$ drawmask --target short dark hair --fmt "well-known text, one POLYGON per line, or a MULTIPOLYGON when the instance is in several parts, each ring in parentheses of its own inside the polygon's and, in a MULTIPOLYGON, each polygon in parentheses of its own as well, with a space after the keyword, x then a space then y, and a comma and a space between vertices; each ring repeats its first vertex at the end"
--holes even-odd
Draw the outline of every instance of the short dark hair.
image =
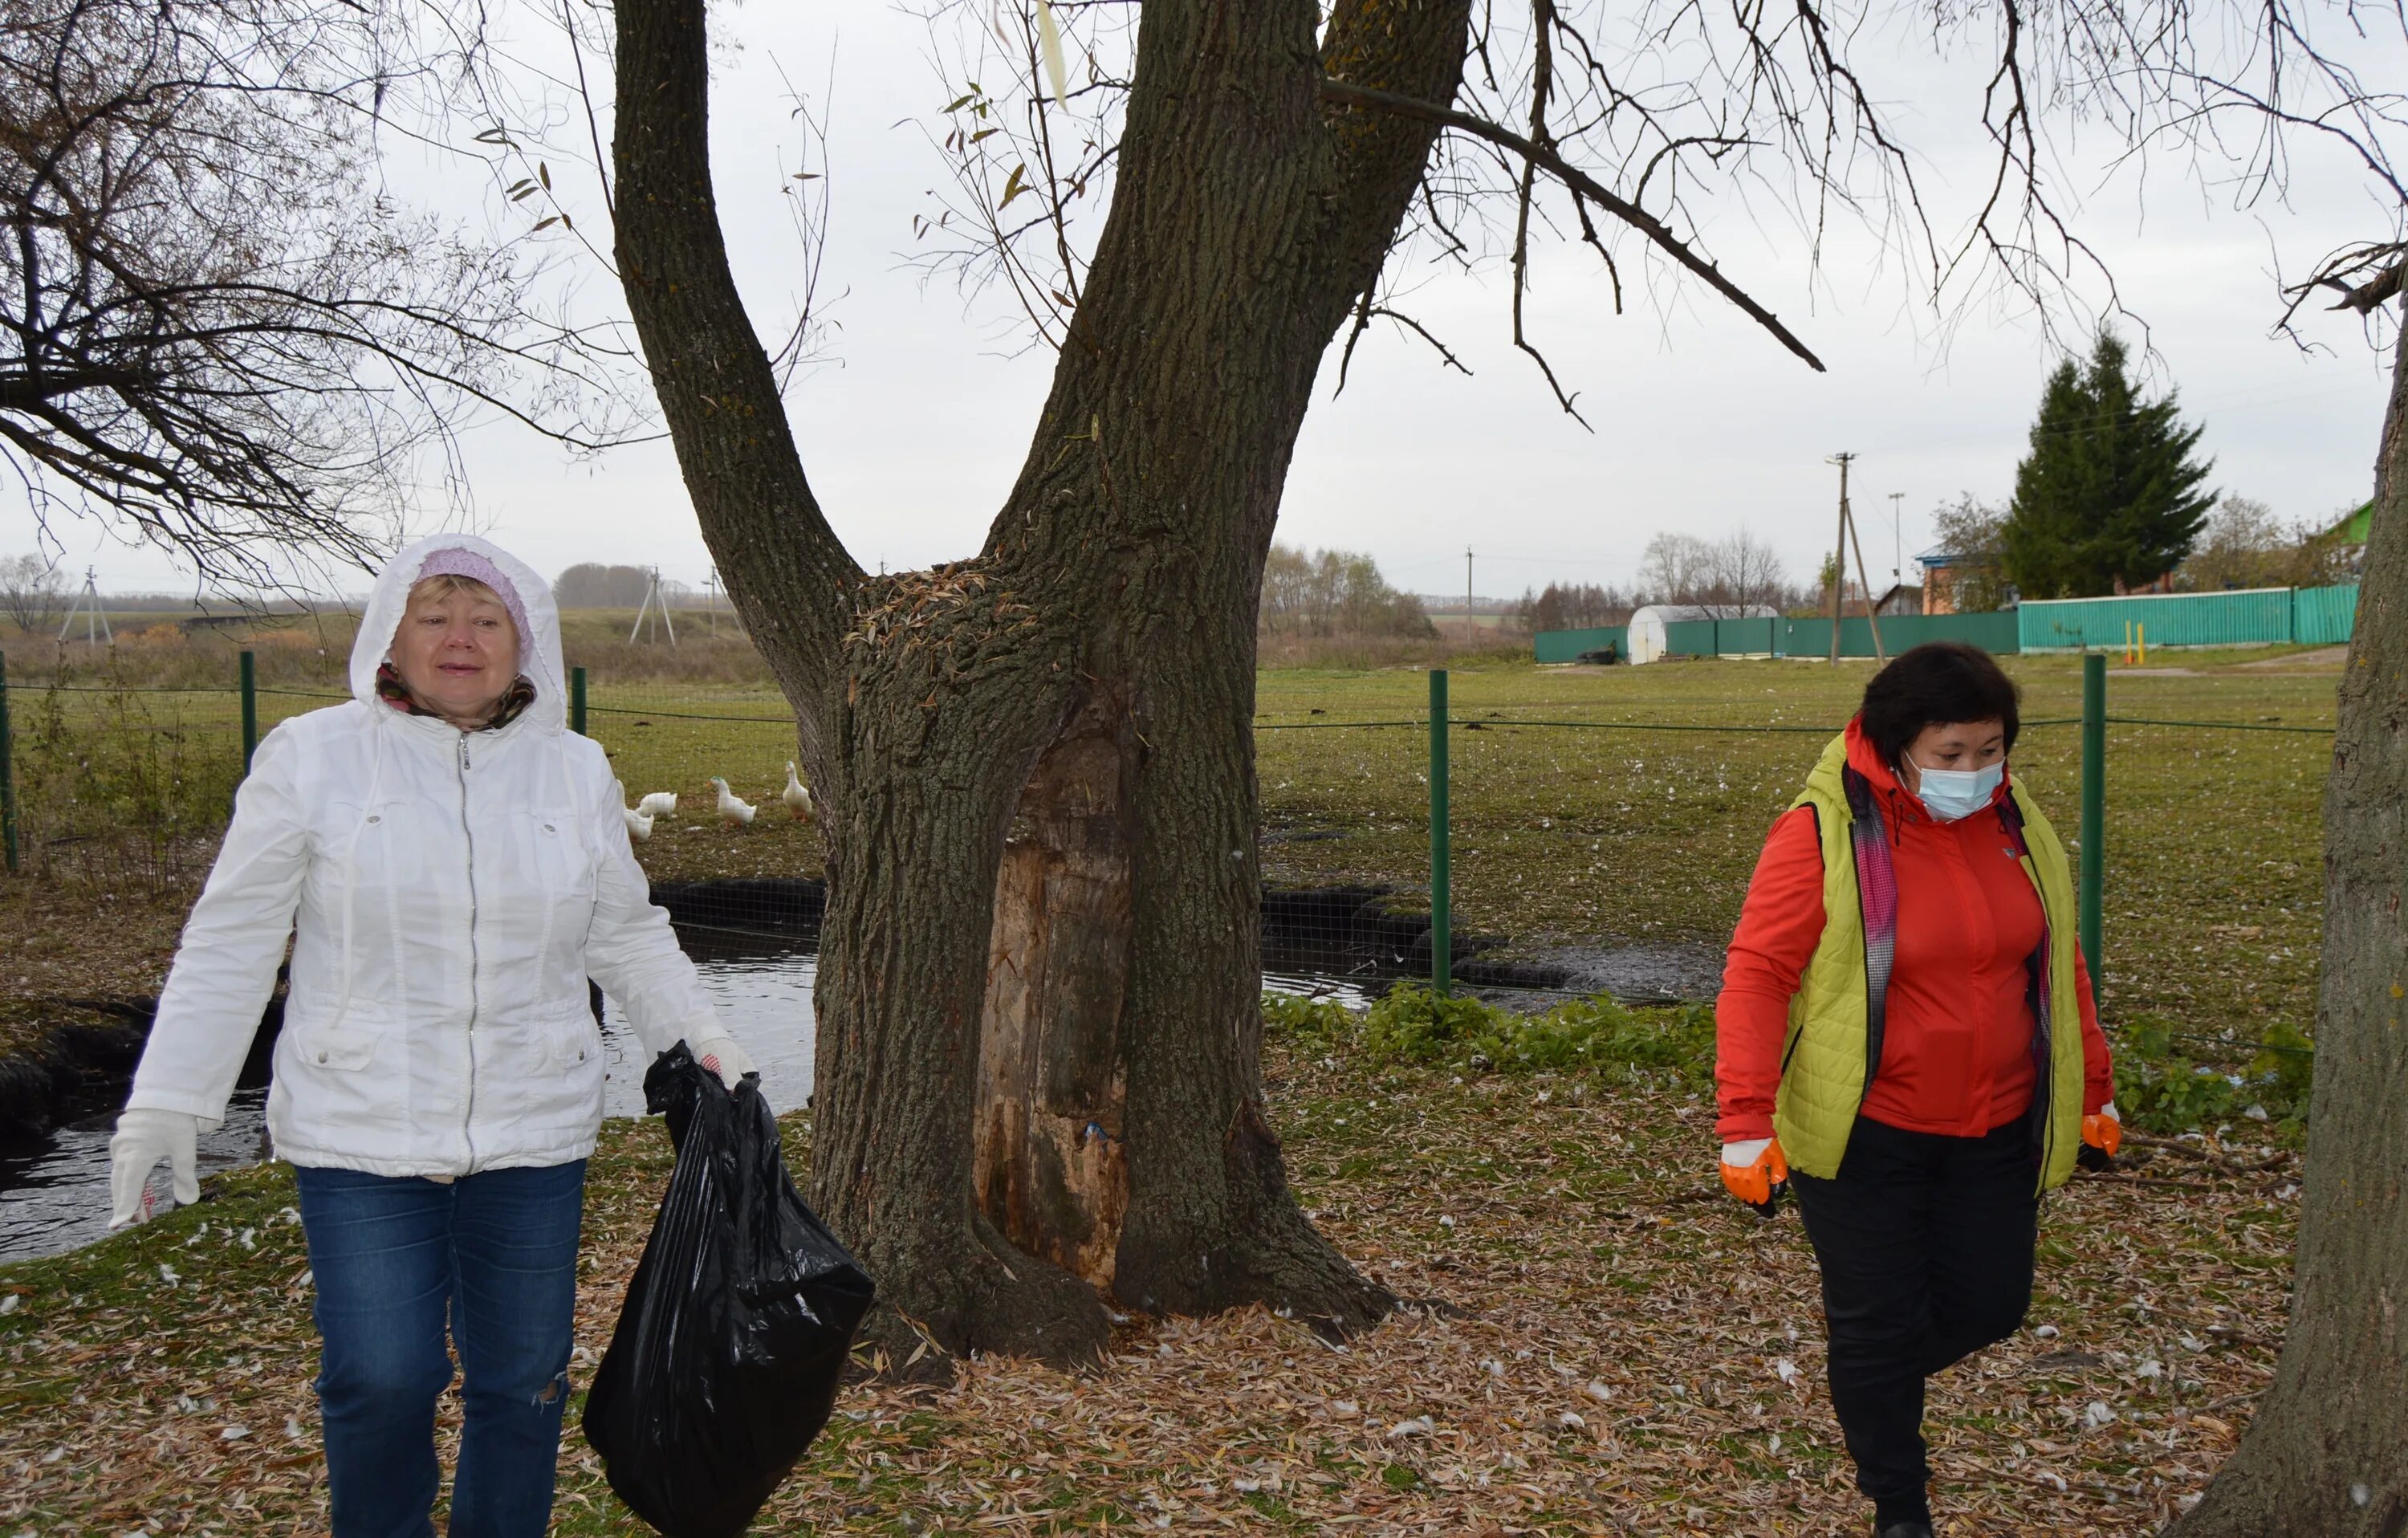
POLYGON ((2002 724, 2007 748, 2012 749, 2019 733, 2019 689, 1992 657, 1978 647, 1960 640, 1926 641, 1901 654, 1876 673, 1867 685, 1860 709, 1859 730, 1886 764, 1897 764, 1909 745, 1927 726, 1997 720, 2002 724))

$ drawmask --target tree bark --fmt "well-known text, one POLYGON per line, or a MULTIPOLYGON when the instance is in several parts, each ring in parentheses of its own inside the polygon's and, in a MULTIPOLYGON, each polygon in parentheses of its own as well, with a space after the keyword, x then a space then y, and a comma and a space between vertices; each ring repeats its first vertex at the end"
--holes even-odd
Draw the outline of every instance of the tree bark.
POLYGON ((2408 1200, 2402 1201, 2403 1161, 2408 1155, 2408 922, 2402 915, 2402 886, 2408 886, 2408 336, 2403 334, 2378 457, 2373 511, 2352 645, 2340 693, 2336 747, 2324 806, 2327 878, 2316 1059, 2290 1323, 2278 1370, 2242 1444, 2194 1509, 2168 1530, 2182 1538, 2315 1533, 2344 1538, 2398 1538, 2408 1530, 2408 1200))
POLYGON ((1259 898, 1252 733, 1254 610, 1283 482, 1321 357, 1356 295, 1372 283, 1428 156, 1433 124, 1322 101, 1325 75, 1437 103, 1454 97, 1468 38, 1469 0, 1341 3, 1316 54, 1313 0, 1153 0, 1144 8, 1112 202, 1028 457, 976 560, 936 571, 870 579, 840 550, 810 494, 767 364, 729 277, 709 180, 703 0, 620 0, 618 68, 619 252, 628 298, 706 539, 799 720, 802 758, 824 808, 829 891, 819 978, 813 1199, 882 1284, 885 1344, 1091 1358, 1105 1342, 1104 1290, 1143 1310, 1207 1311, 1264 1301, 1342 1330, 1374 1322, 1394 1303, 1315 1233, 1290 1195, 1259 1085, 1259 898))

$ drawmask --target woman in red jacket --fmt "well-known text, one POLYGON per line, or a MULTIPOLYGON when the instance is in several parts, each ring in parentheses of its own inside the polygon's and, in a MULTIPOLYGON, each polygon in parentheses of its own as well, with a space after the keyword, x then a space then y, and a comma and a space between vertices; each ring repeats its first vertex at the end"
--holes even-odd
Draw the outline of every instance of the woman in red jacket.
POLYGON ((1855 718, 1767 840, 1731 945, 1717 1009, 1719 1118, 1725 1184, 1765 1214, 1789 1181, 1821 1268, 1832 1400, 1880 1538, 1929 1538, 1928 1470, 1921 1430, 1925 1378, 2019 1329, 2030 1295, 2039 1193, 2071 1170, 2077 1124, 2084 1162, 2102 1161, 2117 1142, 2109 1058, 2072 927, 2070 866, 2053 830, 2006 769, 2019 726, 2016 687, 1986 654, 1958 642, 1916 646, 1875 674, 1855 718), (2077 1013, 2079 1050, 2057 1027, 2077 1013))

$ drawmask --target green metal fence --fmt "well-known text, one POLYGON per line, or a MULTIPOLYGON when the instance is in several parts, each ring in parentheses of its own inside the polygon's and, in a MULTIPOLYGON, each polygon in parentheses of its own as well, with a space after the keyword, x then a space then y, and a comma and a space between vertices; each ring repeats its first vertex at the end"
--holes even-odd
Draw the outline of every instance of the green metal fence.
POLYGON ((2291 640, 2299 643, 2325 645, 2345 643, 2352 639, 2358 592, 2357 583, 2344 586, 2292 590, 2293 612, 2291 640))
POLYGON ((1605 626, 1538 632, 1534 639, 1536 661, 1544 664, 1574 663, 1583 654, 1610 648, 1619 656, 1627 656, 1627 626, 1605 626))
POLYGON ((2021 651, 2120 650, 2143 636, 2150 647, 2201 647, 2298 643, 2336 644, 2349 640, 2358 589, 2353 585, 2313 589, 2266 588, 2206 594, 2157 595, 2057 600, 2028 600, 2016 611, 2021 651))
MULTIPOLYGON (((1829 652, 1830 624, 1828 618, 1802 619, 1757 617, 1672 622, 1665 626, 1667 652, 1678 655, 1737 657, 1822 657, 1829 652)), ((1885 616, 1879 620, 1883 650, 1890 654, 1929 640, 1967 640, 1997 654, 2012 654, 2019 649, 2016 614, 2007 611, 1999 613, 1885 616)), ((1619 656, 1627 656, 1627 626, 1612 626, 1539 632, 1534 638, 1534 660, 1544 665, 1575 662, 1583 655, 1611 647, 1619 656)), ((1876 656, 1871 625, 1861 615, 1843 617, 1841 626, 1841 654, 1849 657, 1876 656)))
MULTIPOLYGON (((1972 614, 1885 616, 1879 619, 1881 651, 1890 655, 1930 640, 1963 640, 1999 655, 2030 652, 2121 650, 2144 632, 2148 645, 2176 647, 2346 643, 2351 636, 2358 587, 2351 585, 2310 589, 2272 588, 2224 593, 2027 601, 2015 610, 1972 614)), ((1735 618, 1674 622, 1665 626, 1669 654, 1711 657, 1823 657, 1830 653, 1829 619, 1735 618)), ((1627 628, 1618 626, 1538 632, 1534 639, 1535 660, 1543 664, 1568 663, 1609 646, 1627 658, 1627 628)), ((1860 659, 1877 655, 1871 624, 1859 614, 1842 620, 1840 655, 1860 659)))
MULTIPOLYGON (((1764 618, 1688 620, 1666 625, 1666 650, 1672 654, 1717 657, 1826 657, 1829 652, 1831 623, 1828 619, 1764 618)), ((1902 615, 1879 617, 1880 649, 1876 650, 1873 625, 1862 616, 1844 616, 1841 623, 1840 655, 1852 658, 1891 654, 1926 641, 1944 640, 1965 640, 2000 655, 2017 652, 2016 618, 2010 612, 1934 616, 1902 615)))

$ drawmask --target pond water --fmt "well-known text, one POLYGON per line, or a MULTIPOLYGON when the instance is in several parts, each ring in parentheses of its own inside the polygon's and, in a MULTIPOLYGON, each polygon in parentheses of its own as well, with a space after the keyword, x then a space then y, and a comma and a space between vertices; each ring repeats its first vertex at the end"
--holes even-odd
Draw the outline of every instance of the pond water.
MULTIPOLYGON (((763 1093, 781 1114, 805 1105, 811 1091, 811 999, 817 958, 807 938, 764 938, 681 926, 681 940, 734 1034, 761 1072, 763 1093)), ((117 1113, 114 1107, 56 1128, 41 1145, 13 1157, 0 1156, 0 1262, 64 1252, 106 1236, 109 1200, 108 1145, 117 1113)), ((265 1085, 237 1088, 220 1128, 200 1138, 197 1161, 202 1175, 253 1164, 271 1156, 265 1124, 265 1085)), ((650 1061, 614 1002, 606 998, 602 1031, 609 1056, 605 1092, 606 1115, 643 1115, 642 1078, 650 1061)), ((1280 991, 1333 996, 1360 1006, 1382 985, 1369 975, 1320 975, 1302 970, 1266 971, 1265 986, 1280 991)), ((164 1165, 153 1175, 154 1191, 165 1201, 167 1175, 164 1165)))

